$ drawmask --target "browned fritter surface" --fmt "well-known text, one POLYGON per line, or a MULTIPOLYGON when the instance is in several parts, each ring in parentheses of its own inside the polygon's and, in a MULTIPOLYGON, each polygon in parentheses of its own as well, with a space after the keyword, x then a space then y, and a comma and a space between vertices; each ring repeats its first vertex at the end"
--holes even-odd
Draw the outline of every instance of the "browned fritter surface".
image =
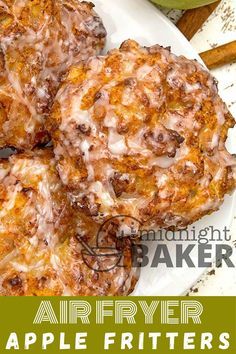
POLYGON ((0 0, 0 147, 12 146, 18 149, 30 149, 39 143, 43 143, 49 139, 44 126, 45 120, 48 114, 62 76, 69 66, 100 52, 104 45, 106 33, 101 20, 93 9, 92 3, 81 2, 77 0, 26 0, 20 1, 16 0, 0 0))
POLYGON ((57 95, 49 122, 49 128, 53 136, 59 173, 63 182, 69 189, 74 203, 87 214, 99 221, 111 215, 124 214, 136 217, 142 221, 152 220, 161 227, 170 228, 181 228, 218 209, 222 202, 226 193, 230 193, 235 187, 235 168, 236 160, 227 152, 225 145, 228 129, 234 126, 234 121, 227 108, 219 97, 216 82, 207 70, 195 61, 189 60, 182 56, 178 57, 158 45, 148 48, 142 48, 134 41, 125 41, 120 49, 112 50, 108 55, 91 58, 85 63, 72 67, 57 95))
POLYGON ((45 149, 12 156, 9 160, 0 160, 0 295, 119 295, 127 295, 132 291, 136 283, 138 275, 137 270, 131 267, 131 240, 127 238, 119 241, 114 237, 114 227, 107 226, 98 237, 99 257, 89 256, 80 242, 86 242, 91 246, 96 246, 98 227, 92 220, 81 215, 71 207, 64 188, 56 171, 55 161, 51 150, 45 149), (102 247, 113 247, 115 252, 121 252, 121 258, 118 264, 114 258, 105 256, 108 250, 103 251, 102 247), (104 268, 109 271, 99 273, 104 268))

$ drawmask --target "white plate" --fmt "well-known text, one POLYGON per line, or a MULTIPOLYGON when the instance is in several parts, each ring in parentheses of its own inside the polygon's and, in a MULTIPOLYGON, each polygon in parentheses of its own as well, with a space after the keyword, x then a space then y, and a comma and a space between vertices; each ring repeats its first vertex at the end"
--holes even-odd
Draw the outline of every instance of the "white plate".
MULTIPOLYGON (((153 5, 146 0, 120 0, 116 1, 108 0, 93 0, 96 6, 96 10, 102 17, 108 32, 108 38, 106 50, 119 46, 125 40, 129 38, 134 39, 144 45, 152 45, 157 43, 164 46, 171 46, 173 52, 178 55, 182 54, 191 59, 201 60, 190 44, 172 23, 153 5)), ((156 268, 152 268, 149 266, 142 269, 141 276, 133 295, 180 295, 188 291, 207 269, 205 268, 190 268, 186 267, 180 268, 167 268, 163 266, 156 268)), ((236 198, 234 193, 234 197, 226 197, 225 202, 219 211, 210 216, 205 217, 194 225, 196 232, 208 226, 213 226, 217 229, 222 230, 224 226, 230 227, 236 205, 236 198)), ((172 258, 175 259, 175 248, 176 242, 168 242, 168 248, 172 258)), ((156 246, 156 242, 149 243, 149 257, 152 259, 156 246)), ((197 251, 192 254, 193 261, 197 262, 198 256, 197 251)), ((233 142, 228 140, 228 148, 233 152, 233 142)), ((188 229, 192 230, 193 226, 188 229)), ((183 242, 187 245, 187 241, 183 242)))

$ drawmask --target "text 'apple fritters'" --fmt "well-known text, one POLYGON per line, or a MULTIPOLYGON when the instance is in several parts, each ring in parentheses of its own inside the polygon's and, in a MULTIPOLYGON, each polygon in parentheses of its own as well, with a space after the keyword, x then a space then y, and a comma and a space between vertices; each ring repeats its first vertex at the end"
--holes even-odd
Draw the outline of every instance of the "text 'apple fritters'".
POLYGON ((76 63, 100 52, 104 45, 106 34, 102 21, 94 11, 92 3, 81 2, 76 0, 26 0, 22 1, 2 0, 0 4, 0 148, 8 146, 14 147, 20 150, 25 149, 30 149, 38 144, 48 142, 48 135, 43 124, 48 114, 62 76, 71 64, 76 63))
POLYGON ((234 127, 234 120, 218 94, 216 82, 209 72, 198 63, 182 56, 178 57, 158 45, 148 48, 139 46, 136 42, 130 40, 123 43, 119 50, 113 50, 105 56, 91 58, 85 63, 72 67, 67 78, 57 94, 52 114, 49 121, 54 143, 59 173, 64 184, 69 187, 73 200, 81 210, 97 219, 102 219, 112 215, 123 214, 135 217, 142 221, 152 220, 161 227, 170 228, 182 228, 205 215, 217 210, 223 201, 225 194, 231 192, 235 186, 235 168, 236 160, 227 152, 225 145, 228 129, 234 127))
POLYGON ((69 202, 64 188, 57 173, 54 158, 51 150, 36 150, 29 153, 14 155, 9 160, 0 160, 0 295, 127 295, 132 291, 136 283, 138 275, 138 270, 132 267, 132 242, 128 237, 118 241, 113 234, 110 226, 98 234, 98 226, 92 220, 81 215, 74 211, 69 202), (87 252, 91 249, 91 253, 87 252))

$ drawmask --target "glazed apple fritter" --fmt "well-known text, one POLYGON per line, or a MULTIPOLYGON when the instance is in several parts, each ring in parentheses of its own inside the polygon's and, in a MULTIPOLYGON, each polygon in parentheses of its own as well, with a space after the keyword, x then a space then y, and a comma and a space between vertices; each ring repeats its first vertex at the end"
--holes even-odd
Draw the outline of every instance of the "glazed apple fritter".
POLYGON ((100 233, 97 242, 98 226, 94 222, 75 211, 68 200, 65 190, 56 171, 55 161, 51 150, 45 149, 12 156, 7 160, 0 160, 0 295, 126 295, 132 291, 137 280, 138 270, 132 267, 131 255, 132 249, 132 241, 127 238, 118 241, 109 225, 100 233), (89 252, 87 244, 90 248, 97 245, 96 251, 89 252), (110 258, 105 254, 111 254, 110 258))
POLYGON ((93 9, 93 4, 74 0, 26 0, 20 1, 16 0, 0 0, 0 148, 8 146, 16 148, 20 150, 31 149, 38 144, 46 143, 49 139, 44 124, 45 120, 49 112, 60 81, 69 66, 100 52, 104 45, 106 33, 101 20, 93 9))
POLYGON ((177 229, 182 228, 219 208, 226 193, 230 193, 235 187, 236 176, 235 171, 236 159, 228 153, 225 147, 228 129, 233 127, 235 123, 226 106, 218 95, 217 84, 209 72, 196 61, 189 60, 182 56, 178 57, 159 45, 148 48, 139 46, 135 41, 128 40, 122 44, 121 48, 113 50, 106 55, 91 58, 85 63, 72 67, 57 95, 49 122, 49 128, 52 133, 60 177, 71 193, 73 202, 83 211, 98 220, 117 214, 126 214, 137 218, 143 222, 151 221, 160 227, 177 229))

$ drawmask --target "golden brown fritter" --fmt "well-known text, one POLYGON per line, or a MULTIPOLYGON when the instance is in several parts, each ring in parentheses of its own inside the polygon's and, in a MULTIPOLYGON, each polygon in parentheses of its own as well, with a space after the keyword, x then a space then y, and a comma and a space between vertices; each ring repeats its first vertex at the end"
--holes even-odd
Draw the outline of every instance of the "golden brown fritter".
POLYGON ((85 63, 72 67, 57 95, 49 122, 49 128, 53 136, 59 174, 64 184, 69 188, 73 200, 81 210, 99 220, 115 214, 126 214, 137 218, 143 222, 152 220, 162 228, 181 228, 218 209, 222 202, 226 193, 230 193, 235 187, 235 168, 236 160, 226 150, 225 145, 228 129, 234 126, 234 121, 227 108, 218 95, 216 82, 209 72, 197 62, 189 60, 182 56, 177 57, 168 50, 157 45, 149 48, 139 46, 135 41, 130 40, 123 43, 120 49, 111 51, 108 55, 91 58, 85 63))
POLYGON ((132 243, 130 239, 117 240, 114 234, 114 227, 107 226, 99 235, 97 243, 98 226, 92 220, 81 215, 72 208, 56 170, 55 161, 51 150, 45 149, 12 156, 7 160, 0 160, 0 295, 126 295, 132 291, 137 280, 137 269, 133 268, 131 261, 132 243), (87 252, 86 244, 99 247, 91 254, 87 252), (107 252, 111 257, 106 256, 107 252))
POLYGON ((40 143, 48 142, 48 135, 44 127, 44 123, 50 109, 59 84, 63 75, 69 66, 100 52, 104 45, 106 33, 102 22, 93 9, 93 4, 74 0, 25 0, 21 1, 5 0, 0 2, 0 147, 12 146, 20 150, 30 149, 40 143))

